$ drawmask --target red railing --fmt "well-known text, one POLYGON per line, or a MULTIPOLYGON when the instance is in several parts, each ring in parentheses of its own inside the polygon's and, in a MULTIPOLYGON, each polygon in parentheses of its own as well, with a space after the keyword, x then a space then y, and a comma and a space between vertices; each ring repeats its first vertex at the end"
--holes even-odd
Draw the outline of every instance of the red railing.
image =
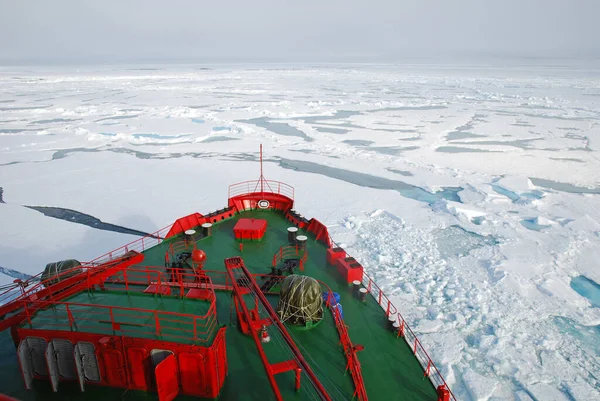
POLYGON ((203 275, 194 274, 187 269, 171 269, 167 272, 162 267, 146 266, 132 267, 110 277, 106 280, 105 284, 118 284, 122 287, 110 287, 110 290, 138 291, 143 292, 147 286, 154 285, 156 293, 170 295, 172 289, 179 289, 179 296, 183 297, 187 289, 198 289, 207 290, 204 299, 211 302, 211 309, 216 310, 216 298, 214 292, 215 288, 210 277, 203 275))
POLYGON ((195 242, 189 244, 184 240, 180 240, 174 242, 169 245, 165 254, 165 263, 169 265, 176 260, 177 255, 183 252, 190 252, 197 249, 195 242))
MULTIPOLYGON (((364 271, 363 276, 362 284, 366 287, 368 291, 383 309, 388 317, 396 313, 400 329, 397 335, 404 338, 406 342, 412 349, 415 356, 424 370, 424 376, 428 377, 436 389, 440 386, 442 386, 449 391, 452 400, 456 401, 456 398, 445 381, 442 375, 410 327, 399 311, 387 296, 383 292, 373 279, 368 276, 364 271)), ((327 231, 327 236, 332 248, 338 246, 327 231)))
POLYGON ((212 341, 213 335, 218 327, 215 310, 212 305, 208 312, 203 316, 138 308, 132 308, 81 303, 45 301, 23 302, 23 307, 27 316, 26 321, 31 328, 35 329, 38 322, 44 330, 56 330, 127 335, 137 337, 150 334, 167 341, 191 341, 205 343, 212 341), (50 319, 43 319, 43 309, 52 307, 52 315, 50 319), (35 312, 42 308, 42 312, 35 312))
POLYGON ((66 330, 88 332, 104 331, 128 335, 156 334, 160 339, 188 340, 199 342, 210 342, 218 327, 216 316, 216 299, 210 278, 188 273, 182 269, 172 269, 173 274, 162 271, 158 268, 144 267, 124 269, 104 278, 94 274, 107 269, 103 267, 87 268, 87 273, 72 277, 80 284, 70 286, 60 293, 62 299, 79 292, 86 288, 90 289, 96 285, 119 284, 110 288, 111 291, 119 290, 143 292, 149 285, 154 285, 157 293, 163 294, 165 288, 169 294, 172 288, 180 288, 180 296, 184 296, 187 289, 193 288, 206 290, 202 298, 210 303, 205 314, 196 315, 162 311, 91 304, 56 301, 52 299, 40 299, 30 296, 17 302, 21 305, 25 315, 25 321, 33 328, 42 320, 44 330, 66 330), (52 319, 43 319, 43 309, 53 307, 52 319), (35 318, 36 314, 42 314, 41 318, 35 318))
POLYGON ((355 391, 353 396, 357 396, 359 401, 367 401, 368 399, 361 368, 357 353, 357 349, 353 344, 348 333, 347 328, 340 311, 336 306, 335 298, 331 289, 324 283, 320 281, 318 281, 321 285, 329 295, 326 304, 330 310, 334 318, 334 320, 346 358, 347 362, 346 370, 350 370, 351 375, 355 386, 355 391))
MULTIPOLYGON (((293 246, 286 245, 281 247, 273 256, 272 263, 272 267, 275 267, 284 260, 294 256, 299 256, 301 252, 297 245, 293 246)), ((303 271, 307 259, 308 253, 305 249, 300 257, 299 264, 300 270, 303 271)))
POLYGON ((375 282, 364 272, 362 283, 368 291, 384 310, 387 316, 397 315, 398 322, 400 326, 398 336, 402 337, 412 349, 415 356, 424 370, 424 376, 428 377, 435 387, 444 386, 450 393, 452 400, 456 401, 456 398, 445 381, 443 377, 426 351, 417 337, 407 323, 398 310, 375 282))
MULTIPOLYGON (((329 298, 326 304, 330 310, 333 316, 337 331, 344 349, 344 353, 346 357, 347 363, 346 369, 350 371, 352 377, 355 384, 355 391, 354 395, 358 397, 359 401, 365 401, 368 399, 362 376, 362 372, 358 358, 356 354, 357 350, 352 343, 346 326, 339 310, 335 305, 335 300, 333 292, 329 286, 323 282, 319 281, 323 293, 329 293, 329 298)), ((218 271, 205 271, 211 278, 217 290, 233 291, 234 287, 229 276, 226 272, 218 271)), ((260 278, 280 278, 284 280, 285 276, 276 276, 264 274, 251 274, 255 283, 260 278)), ((277 293, 268 291, 264 293, 277 293)))
POLYGON ((294 187, 282 182, 263 179, 264 180, 246 181, 230 185, 228 192, 228 198, 255 193, 265 192, 266 193, 272 193, 282 195, 294 200, 294 187))
MULTIPOLYGON (((130 251, 135 251, 141 253, 146 250, 161 243, 164 239, 169 231, 172 225, 170 225, 144 237, 141 237, 125 245, 108 252, 96 258, 89 262, 83 262, 81 268, 85 270, 122 257, 130 251)), ((0 294, 0 306, 14 300, 26 293, 31 294, 45 287, 41 281, 42 271, 28 279, 14 284, 4 289, 0 294)))
MULTIPOLYGON (((68 287, 77 287, 77 285, 95 275, 119 264, 129 266, 135 263, 139 263, 143 258, 141 254, 136 254, 137 256, 112 260, 99 265, 85 263, 79 266, 73 268, 81 272, 74 275, 72 269, 55 274, 42 281, 41 278, 43 272, 25 281, 19 281, 9 288, 0 294, 0 315, 4 315, 14 309, 15 306, 14 301, 26 299, 36 299, 51 296, 54 292, 63 290, 68 287)), ((61 294, 64 298, 64 290, 61 294)))
MULTIPOLYGON (((300 373, 302 369, 306 374, 319 399, 327 401, 331 401, 331 398, 294 342, 287 329, 281 321, 273 308, 260 289, 240 257, 225 258, 225 265, 233 285, 234 289, 234 294, 239 300, 244 317, 249 324, 252 324, 253 320, 245 302, 241 296, 242 292, 238 284, 239 278, 245 278, 247 282, 246 288, 262 307, 271 323, 276 327, 278 333, 280 333, 292 354, 293 354, 292 365, 288 365, 287 361, 283 364, 287 366, 293 366, 297 368, 296 390, 300 390, 300 373)), ((283 400, 275 380, 274 375, 290 369, 284 367, 280 369, 281 364, 271 364, 268 360, 257 332, 256 327, 251 327, 251 333, 264 366, 275 396, 276 400, 283 400)), ((255 324, 264 324, 258 322, 254 321, 255 324)))
POLYGON ((144 237, 141 237, 125 245, 104 254, 90 261, 89 264, 99 264, 121 257, 131 251, 135 251, 141 253, 148 249, 161 243, 166 237, 172 226, 170 225, 144 237))

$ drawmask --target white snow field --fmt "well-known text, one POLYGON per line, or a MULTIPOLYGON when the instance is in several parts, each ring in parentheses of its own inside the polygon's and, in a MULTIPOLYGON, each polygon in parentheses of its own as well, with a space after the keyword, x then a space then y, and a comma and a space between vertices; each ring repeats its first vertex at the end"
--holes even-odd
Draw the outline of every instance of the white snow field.
MULTIPOLYGON (((284 181, 296 187, 296 209, 327 224, 333 238, 366 266, 414 329, 460 400, 585 401, 600 399, 600 71, 573 67, 405 66, 371 65, 228 65, 201 69, 191 66, 150 67, 0 68, 0 182, 6 204, 0 204, 0 267, 30 274, 40 272, 47 262, 70 258, 89 260, 135 237, 46 216, 26 206, 49 206, 75 210, 116 225, 150 233, 191 212, 208 212, 225 206, 228 184, 258 178, 257 147, 264 143, 266 178, 284 181)), ((13 280, 2 272, 0 284, 13 280)))

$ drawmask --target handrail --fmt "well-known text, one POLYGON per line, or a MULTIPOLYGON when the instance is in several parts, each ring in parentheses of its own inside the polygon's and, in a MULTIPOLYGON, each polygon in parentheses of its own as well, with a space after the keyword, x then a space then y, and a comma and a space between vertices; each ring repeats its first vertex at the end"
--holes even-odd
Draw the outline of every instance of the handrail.
MULTIPOLYGON (((398 335, 404 338, 405 342, 411 347, 416 358, 424 370, 424 376, 427 376, 435 387, 442 386, 449 391, 452 401, 457 400, 453 393, 435 364, 425 349, 420 341, 396 307, 375 282, 365 271, 363 275, 362 283, 384 311, 388 317, 393 314, 397 314, 397 317, 400 328, 398 335)), ((328 232, 327 233, 332 248, 340 246, 335 242, 328 232)))
MULTIPOLYGON (((245 277, 248 281, 248 287, 253 295, 256 297, 267 313, 271 322, 282 336, 289 349, 293 354, 296 362, 304 371, 318 396, 322 400, 331 401, 331 398, 326 390, 318 378, 297 347, 294 341, 281 321, 271 305, 262 292, 243 262, 242 257, 232 257, 225 259, 226 269, 234 287, 234 295, 240 296, 241 292, 236 281, 237 277, 245 277), (235 270, 241 270, 241 274, 236 277, 235 270)), ((282 399, 271 370, 272 364, 269 363, 263 350, 256 331, 252 328, 251 333, 256 345, 270 380, 275 395, 278 400, 282 399)), ((251 321, 250 314, 244 301, 240 297, 240 305, 248 322, 251 321)))
POLYGON ((457 401, 455 397, 431 358, 425 350, 420 341, 401 314, 372 278, 370 278, 365 271, 362 282, 369 292, 386 313, 388 317, 396 313, 400 327, 398 336, 403 337, 407 344, 413 349, 413 353, 425 372, 423 376, 427 376, 435 387, 444 386, 450 393, 452 400, 457 401))
MULTIPOLYGON (((102 266, 88 269, 88 274, 80 274, 71 278, 77 280, 78 285, 72 285, 60 294, 62 299, 81 291, 83 286, 89 289, 96 285, 104 288, 105 284, 124 284, 124 291, 133 290, 132 286, 139 285, 147 286, 153 284, 157 286, 160 293, 162 288, 180 287, 182 290, 180 295, 183 296, 184 290, 190 287, 209 290, 209 295, 206 299, 210 302, 206 314, 198 315, 133 308, 71 302, 29 296, 15 302, 25 313, 25 319, 31 326, 36 322, 31 319, 39 311, 49 306, 65 305, 69 330, 87 331, 85 329, 98 329, 97 325, 85 326, 81 321, 98 321, 89 318, 90 315, 106 313, 101 311, 108 310, 110 321, 100 321, 100 323, 110 323, 114 333, 116 331, 141 334, 139 330, 127 330, 122 327, 152 327, 157 336, 167 336, 172 338, 205 342, 210 340, 214 331, 218 325, 216 321, 216 299, 211 279, 207 277, 201 277, 202 282, 194 282, 200 278, 196 275, 187 273, 182 269, 172 269, 173 275, 164 272, 150 267, 142 267, 125 269, 113 273, 102 266), (76 318, 77 306, 91 307, 85 311, 85 316, 76 318), (136 323, 134 319, 148 312, 154 315, 145 317, 143 323, 136 323), (185 333, 193 333, 192 337, 168 333, 169 329, 185 333), (173 316, 177 316, 192 319, 191 323, 185 321, 169 318, 173 316), (128 316, 127 321, 115 321, 113 316, 128 316), (168 323, 182 323, 184 327, 171 328, 168 323), (103 274, 113 275, 98 278, 96 272, 107 271, 103 274), (118 311, 136 311, 138 314, 123 314, 118 311), (154 320, 154 326, 144 322, 149 319, 154 320), (183 282, 188 277, 195 281, 191 283, 183 282), (206 331, 198 331, 199 328, 207 327, 206 331), (186 329, 188 323, 193 329, 186 329)), ((56 326, 58 330, 67 328, 65 323, 49 323, 45 322, 44 326, 56 326)), ((61 322, 60 318, 53 321, 61 322)))
MULTIPOLYGON (((347 369, 349 369, 355 386, 355 394, 359 401, 368 401, 361 370, 360 363, 356 354, 357 350, 353 345, 351 340, 345 323, 338 308, 335 307, 333 292, 327 284, 317 279, 324 292, 330 293, 326 304, 333 316, 337 331, 344 349, 344 353, 347 360, 347 369)), ((205 274, 212 274, 223 275, 226 279, 225 290, 234 291, 234 285, 229 286, 229 275, 225 272, 207 270, 205 274)), ((286 276, 278 276, 263 274, 249 273, 256 281, 256 277, 274 277, 283 278, 286 276)))
POLYGON ((228 191, 228 200, 233 197, 262 192, 282 195, 294 200, 294 188, 290 185, 283 182, 263 179, 256 180, 244 181, 230 185, 228 191), (261 189, 261 181, 263 185, 261 189))
POLYGON ((328 296, 326 303, 334 318, 334 320, 347 361, 347 369, 349 368, 355 387, 355 391, 352 397, 357 396, 359 401, 367 401, 368 398, 360 365, 357 354, 358 349, 352 344, 346 325, 342 318, 340 310, 336 306, 335 298, 331 289, 328 285, 321 281, 317 280, 327 290, 328 296))
MULTIPOLYGON (((279 250, 274 254, 272 262, 272 267, 276 267, 282 261, 290 256, 299 256, 300 250, 296 244, 296 246, 284 245, 286 246, 281 246, 279 250)), ((300 257, 299 264, 300 270, 302 271, 304 270, 304 266, 307 260, 308 253, 305 249, 300 257)))
POLYGON ((146 250, 159 244, 164 240, 172 225, 172 224, 160 229, 153 233, 143 237, 141 237, 127 244, 106 253, 96 258, 89 262, 91 264, 96 264, 105 262, 105 259, 111 260, 122 256, 131 251, 143 252, 146 250))
MULTIPOLYGON (((170 288, 179 288, 183 291, 185 289, 204 289, 209 290, 209 296, 207 299, 214 305, 216 301, 212 279, 208 276, 189 273, 188 269, 171 268, 169 273, 159 270, 162 267, 146 266, 139 267, 133 267, 118 273, 114 276, 107 278, 106 283, 111 284, 123 284, 125 287, 125 291, 131 291, 130 286, 141 285, 156 285, 160 294, 162 287, 170 288), (186 277, 193 281, 185 281, 186 277)), ((202 316, 198 316, 198 318, 206 318, 208 313, 202 316)), ((111 291, 116 289, 111 287, 111 291)), ((183 292, 179 295, 183 297, 183 292)))
MULTIPOLYGON (((51 295, 57 289, 64 290, 65 285, 73 285, 78 284, 101 272, 119 265, 125 265, 129 266, 140 261, 142 257, 140 253, 135 256, 111 260, 101 265, 85 265, 75 266, 71 269, 63 271, 44 280, 41 280, 42 272, 34 277, 36 281, 32 279, 25 281, 19 281, 10 289, 2 294, 0 300, 0 315, 5 314, 15 309, 15 302, 24 299, 30 299, 51 295), (81 270, 77 274, 73 274, 74 269, 81 270), (35 283, 29 288, 31 282, 35 283)), ((64 295, 64 292, 60 294, 64 295)))
POLYGON ((27 316, 26 320, 30 327, 35 327, 35 315, 41 308, 53 307, 55 314, 61 312, 57 307, 63 306, 68 319, 54 319, 50 322, 44 321, 44 328, 51 327, 55 330, 68 329, 72 331, 86 331, 86 329, 93 329, 98 330, 99 326, 91 323, 111 323, 111 328, 106 331, 117 331, 124 333, 142 334, 140 330, 123 329, 123 327, 135 327, 144 329, 151 328, 154 333, 161 338, 166 337, 184 340, 191 340, 205 343, 211 340, 216 327, 216 307, 213 303, 209 308, 209 312, 203 316, 199 316, 190 314, 137 308, 81 303, 49 301, 38 300, 33 302, 21 301, 27 316), (40 306, 33 313, 29 313, 30 305, 40 306), (175 331, 179 333, 186 333, 189 335, 179 335, 168 332, 175 331), (181 326, 175 328, 168 325, 174 323, 181 326), (198 327, 207 328, 203 331, 198 331, 198 327), (65 321, 69 323, 51 323, 65 321))
MULTIPOLYGON (((152 247, 161 243, 168 232, 172 224, 153 233, 135 240, 125 245, 108 252, 88 262, 83 262, 80 267, 84 269, 89 269, 112 260, 120 258, 130 251, 142 252, 152 247)), ((26 293, 31 294, 43 288, 41 280, 43 271, 25 280, 16 283, 0 293, 0 306, 14 300, 26 293), (33 287, 25 291, 25 289, 30 283, 35 283, 33 287)))

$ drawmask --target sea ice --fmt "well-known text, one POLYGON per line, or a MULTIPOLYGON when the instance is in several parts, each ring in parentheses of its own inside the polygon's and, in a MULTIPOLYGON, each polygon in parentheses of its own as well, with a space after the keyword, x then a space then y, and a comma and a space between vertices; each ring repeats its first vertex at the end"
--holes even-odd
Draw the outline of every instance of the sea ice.
MULTIPOLYGON (((598 79, 576 69, 522 68, 357 65, 347 68, 341 66, 261 68, 223 67, 201 72, 182 65, 155 71, 132 71, 117 67, 75 70, 9 67, 0 72, 0 178, 6 204, 0 204, 0 266, 35 275, 47 262, 73 257, 85 260, 128 242, 133 238, 47 217, 22 205, 52 206, 75 209, 109 222, 151 232, 190 212, 208 212, 225 206, 228 184, 253 178, 258 169, 256 149, 264 142, 266 177, 294 184, 297 208, 308 217, 316 217, 329 226, 332 237, 361 262, 395 302, 445 376, 459 400, 584 401, 600 398, 598 347, 600 311, 571 288, 571 279, 582 275, 600 284, 600 211, 598 190, 597 105, 598 79), (543 229, 539 232, 522 227, 525 220, 543 229), (435 151, 451 143, 450 153, 435 151)), ((13 280, 0 272, 0 284, 13 280)))

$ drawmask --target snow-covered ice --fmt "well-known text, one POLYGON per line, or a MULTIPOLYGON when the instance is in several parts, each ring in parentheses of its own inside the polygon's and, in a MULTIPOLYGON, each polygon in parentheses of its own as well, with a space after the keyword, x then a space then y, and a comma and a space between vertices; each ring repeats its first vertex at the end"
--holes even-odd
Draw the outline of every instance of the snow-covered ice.
POLYGON ((600 266, 600 122, 600 71, 545 67, 491 68, 365 65, 333 66, 253 66, 172 67, 141 71, 118 66, 73 69, 4 67, 0 72, 0 182, 5 203, 0 205, 0 285, 13 281, 15 273, 37 274, 48 262, 69 258, 88 260, 134 239, 131 235, 115 233, 49 217, 24 206, 52 206, 76 210, 110 223, 151 233, 183 215, 224 207, 229 184, 257 177, 257 144, 264 143, 266 176, 295 186, 297 210, 326 224, 334 240, 359 259, 393 300, 419 337, 459 399, 468 401, 529 400, 587 401, 600 398, 600 266))

